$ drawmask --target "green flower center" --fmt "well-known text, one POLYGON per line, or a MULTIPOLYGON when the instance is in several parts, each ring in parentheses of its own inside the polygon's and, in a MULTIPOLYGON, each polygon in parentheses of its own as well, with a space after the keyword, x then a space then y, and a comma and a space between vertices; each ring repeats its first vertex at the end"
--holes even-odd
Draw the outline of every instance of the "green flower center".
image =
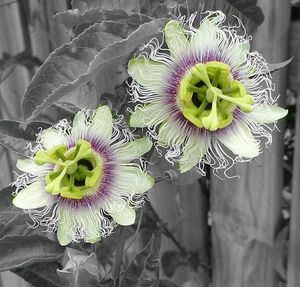
POLYGON ((77 199, 82 199, 86 194, 90 194, 97 190, 93 187, 97 187, 102 176, 103 164, 102 158, 94 152, 89 142, 79 139, 76 143, 75 147, 68 150, 65 145, 58 145, 49 150, 42 150, 38 151, 34 158, 35 164, 42 165, 46 163, 56 164, 54 170, 48 173, 46 177, 46 191, 53 195, 59 195, 66 198, 77 199))
POLYGON ((195 126, 213 131, 224 128, 230 124, 233 120, 233 112, 236 107, 238 107, 244 112, 248 113, 252 112, 254 100, 252 96, 247 94, 244 85, 237 80, 232 80, 232 77, 230 73, 230 68, 227 64, 220 62, 213 61, 205 64, 199 63, 192 67, 184 78, 181 80, 178 103, 181 110, 185 118, 192 122, 195 126))

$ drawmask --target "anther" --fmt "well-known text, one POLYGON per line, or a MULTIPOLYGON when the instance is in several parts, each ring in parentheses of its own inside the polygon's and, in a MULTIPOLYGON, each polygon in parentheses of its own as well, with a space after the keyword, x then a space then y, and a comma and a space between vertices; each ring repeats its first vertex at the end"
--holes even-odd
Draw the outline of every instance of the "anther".
POLYGON ((64 161, 68 160, 67 159, 63 153, 59 150, 56 150, 55 153, 58 157, 64 161))
POLYGON ((213 78, 212 85, 213 86, 215 86, 216 87, 220 79, 221 73, 221 69, 217 69, 215 74, 213 78))

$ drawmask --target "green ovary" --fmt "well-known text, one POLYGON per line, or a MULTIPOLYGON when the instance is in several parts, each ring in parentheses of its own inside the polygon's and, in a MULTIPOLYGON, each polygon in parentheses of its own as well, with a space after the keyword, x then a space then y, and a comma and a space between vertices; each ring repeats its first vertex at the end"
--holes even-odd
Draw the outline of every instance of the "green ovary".
POLYGON ((96 155, 92 148, 90 143, 80 138, 76 143, 75 147, 68 150, 65 145, 59 145, 49 150, 40 150, 34 158, 35 164, 42 165, 46 163, 56 164, 54 170, 48 173, 46 177, 46 191, 53 195, 59 195, 62 197, 73 199, 81 199, 87 194, 93 193, 97 188, 102 177, 103 161, 99 155, 96 155))
POLYGON ((179 106, 184 117, 198 127, 213 131, 224 128, 230 124, 233 120, 233 112, 236 107, 238 107, 244 112, 248 113, 252 112, 254 100, 252 96, 247 94, 244 85, 237 80, 232 80, 232 77, 230 73, 230 68, 227 64, 220 62, 213 61, 205 64, 199 63, 192 67, 187 74, 181 81, 180 86, 178 102, 179 106))

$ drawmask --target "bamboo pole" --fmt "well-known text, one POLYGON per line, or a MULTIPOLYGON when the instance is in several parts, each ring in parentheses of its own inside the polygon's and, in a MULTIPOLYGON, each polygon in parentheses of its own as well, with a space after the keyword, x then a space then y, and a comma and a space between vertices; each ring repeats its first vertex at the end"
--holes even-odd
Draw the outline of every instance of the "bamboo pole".
MULTIPOLYGON (((232 169, 232 173, 240 175, 240 179, 227 179, 222 181, 214 177, 212 181, 211 196, 212 231, 213 287, 222 287, 226 286, 235 287, 278 287, 278 279, 271 261, 271 250, 280 219, 281 197, 283 170, 282 165, 283 133, 273 132, 273 142, 271 148, 266 149, 258 159, 248 164, 241 164, 232 169)), ((289 1, 273 0, 258 1, 265 15, 265 21, 259 29, 254 38, 254 49, 259 50, 266 58, 268 62, 278 62, 286 59, 287 51, 287 37, 289 24, 290 10, 289 1)), ((286 71, 282 70, 273 76, 277 87, 277 93, 281 94, 280 106, 284 100, 286 85, 286 71)), ((278 127, 282 130, 283 122, 281 121, 278 127)))

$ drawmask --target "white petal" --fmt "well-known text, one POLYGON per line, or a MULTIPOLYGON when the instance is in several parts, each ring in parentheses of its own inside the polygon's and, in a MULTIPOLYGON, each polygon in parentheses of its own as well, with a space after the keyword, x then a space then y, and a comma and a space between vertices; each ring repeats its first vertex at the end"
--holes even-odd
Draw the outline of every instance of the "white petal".
POLYGON ((136 213, 134 209, 126 205, 122 208, 117 209, 115 212, 111 213, 110 214, 115 221, 117 223, 124 226, 130 225, 134 224, 136 217, 136 213))
POLYGON ((63 246, 64 246, 68 244, 73 240, 75 231, 75 221, 74 214, 72 217, 68 209, 64 207, 59 207, 58 210, 57 232, 57 236, 59 243, 63 246))
POLYGON ((167 145, 179 145, 183 143, 186 135, 182 134, 180 130, 180 128, 176 122, 172 120, 169 120, 161 125, 159 129, 158 136, 158 141, 162 146, 167 145))
POLYGON ((34 209, 53 204, 55 201, 54 197, 49 194, 45 191, 45 183, 42 181, 35 181, 19 192, 13 200, 13 204, 18 207, 24 209, 34 209))
POLYGON ((100 138, 110 140, 112 136, 113 125, 113 121, 112 114, 108 106, 101 106, 96 110, 89 128, 89 132, 93 135, 100 138))
POLYGON ((190 170, 201 161, 202 157, 206 154, 210 146, 210 138, 208 138, 197 136, 191 136, 188 140, 183 149, 183 154, 179 161, 179 169, 181 173, 182 173, 186 172, 190 170))
POLYGON ((77 138, 82 138, 85 133, 86 133, 87 129, 86 117, 84 113, 85 112, 80 111, 76 113, 74 119, 73 118, 72 130, 71 132, 73 136, 74 136, 77 138))
POLYGON ((245 61, 247 61, 247 56, 245 56, 249 53, 250 49, 250 45, 249 41, 243 41, 245 42, 240 42, 236 43, 228 48, 225 52, 224 50, 224 54, 226 54, 226 58, 232 63, 232 68, 234 68, 234 66, 237 70, 240 66, 245 64, 245 61))
POLYGON ((121 192, 132 194, 141 194, 147 191, 153 187, 154 183, 154 178, 139 168, 134 166, 120 166, 118 169, 118 175, 116 181, 116 186, 115 188, 119 191, 117 192, 121 192))
POLYGON ((80 210, 76 211, 76 214, 75 214, 78 225, 83 230, 85 234, 84 239, 87 242, 94 243, 100 240, 101 238, 101 220, 97 213, 99 213, 99 210, 87 209, 89 210, 80 210))
POLYGON ((152 105, 147 105, 143 107, 138 106, 132 114, 131 114, 129 122, 130 127, 146 127, 154 125, 163 121, 165 118, 167 114, 163 109, 161 105, 155 104, 150 104, 152 105))
POLYGON ((102 206, 103 208, 116 222, 117 223, 121 225, 130 225, 134 223, 135 221, 136 215, 135 211, 132 207, 128 206, 127 202, 119 196, 113 196, 107 200, 103 202, 102 206))
POLYGON ((141 58, 131 59, 128 64, 128 71, 129 75, 141 85, 154 92, 159 94, 162 92, 161 87, 163 86, 165 77, 167 76, 167 72, 168 68, 164 65, 158 62, 153 61, 146 58, 139 57, 141 58))
POLYGON ((202 21, 198 30, 192 37, 190 44, 191 49, 199 53, 200 56, 208 52, 218 51, 219 48, 223 49, 224 47, 220 47, 220 44, 226 44, 228 40, 226 34, 218 26, 222 17, 222 13, 216 16, 207 17, 202 21))
POLYGON ((216 138, 225 145, 229 149, 235 154, 240 155, 238 156, 249 158, 253 158, 259 155, 259 144, 257 140, 253 136, 249 128, 246 124, 236 121, 236 124, 229 130, 220 133, 216 138))
POLYGON ((285 117, 288 113, 288 110, 281 108, 281 107, 264 104, 260 104, 260 105, 255 106, 253 110, 250 115, 256 121, 260 123, 269 124, 273 123, 280 119, 285 117))
POLYGON ((128 162, 139 157, 143 155, 151 149, 152 145, 152 143, 150 139, 146 137, 142 137, 144 138, 139 139, 123 144, 118 144, 114 146, 115 150, 115 155, 118 160, 123 161, 128 161, 128 162))
POLYGON ((46 172, 48 169, 49 168, 47 164, 39 166, 40 165, 35 164, 35 162, 31 159, 19 159, 17 162, 16 167, 21 171, 29 173, 33 175, 39 175, 42 173, 46 172))
POLYGON ((43 145, 45 149, 49 149, 58 145, 62 145, 61 144, 65 145, 67 141, 66 137, 61 131, 54 128, 50 128, 43 131, 40 136, 42 145, 43 145))
POLYGON ((164 29, 164 32, 165 40, 170 51, 172 56, 176 58, 182 56, 182 53, 185 52, 187 47, 189 43, 185 32, 182 27, 182 24, 178 21, 174 20, 170 20, 166 25, 164 29))

